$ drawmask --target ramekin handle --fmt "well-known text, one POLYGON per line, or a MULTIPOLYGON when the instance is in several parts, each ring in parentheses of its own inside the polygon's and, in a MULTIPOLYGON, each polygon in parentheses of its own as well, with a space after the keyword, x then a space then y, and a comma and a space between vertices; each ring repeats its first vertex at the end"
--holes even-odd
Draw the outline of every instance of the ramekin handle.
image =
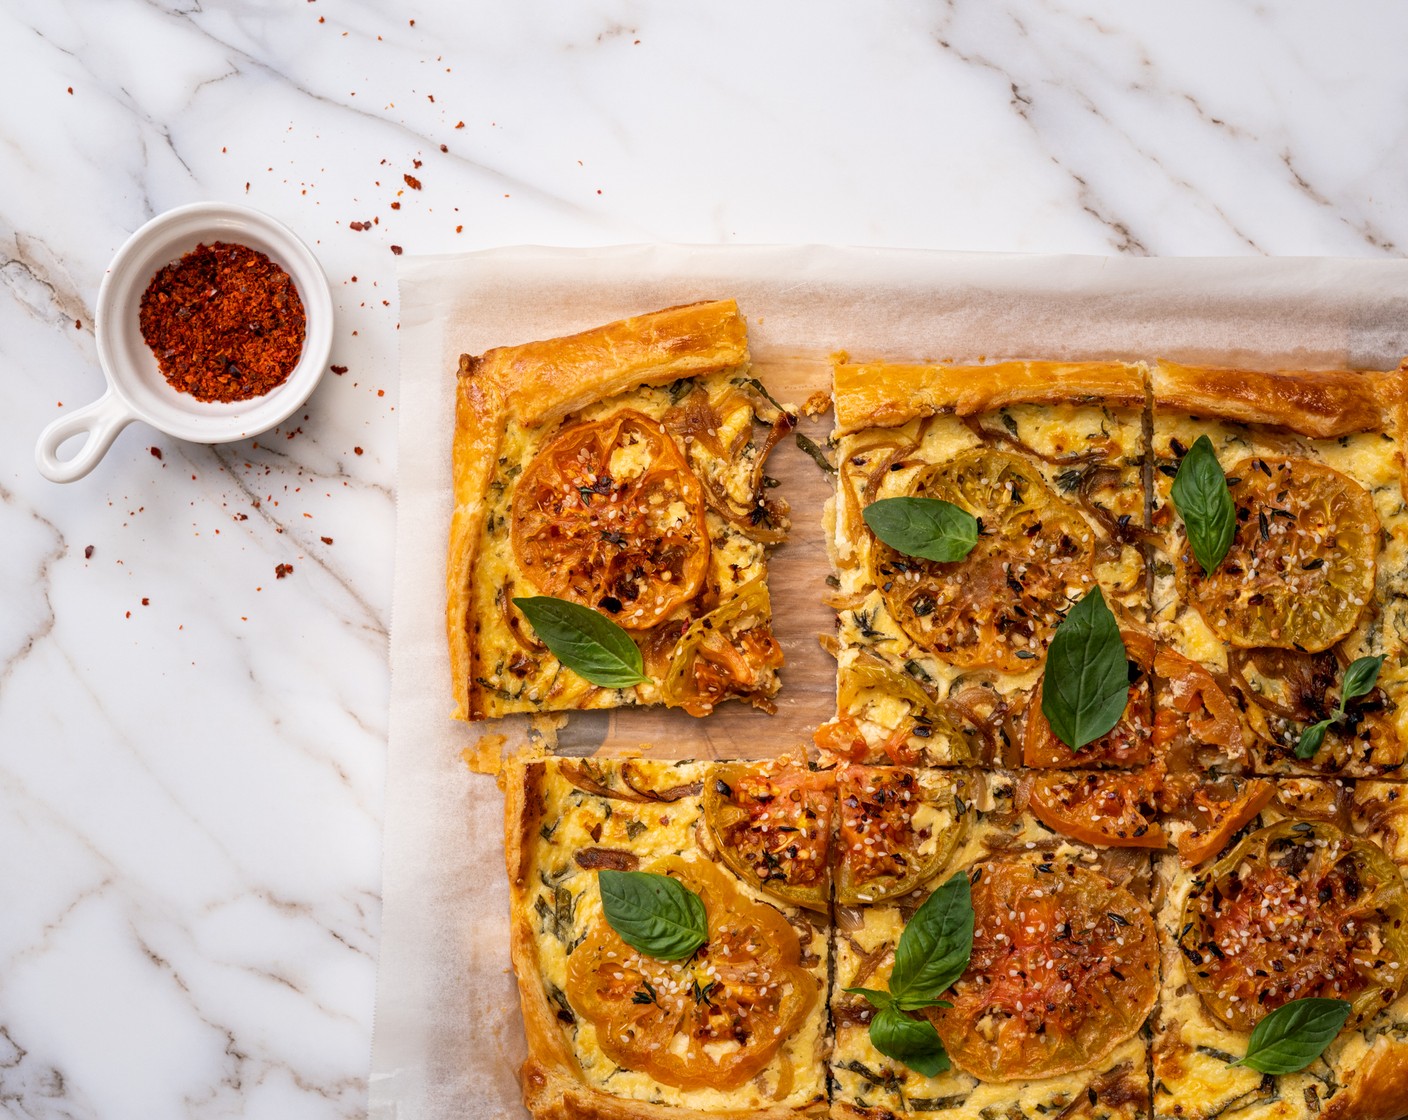
POLYGON ((36 449, 36 463, 39 471, 52 482, 70 482, 82 478, 93 469, 106 452, 119 432, 137 416, 117 396, 110 388, 99 400, 53 421, 41 432, 36 449), (58 458, 58 450, 64 442, 77 435, 86 435, 85 440, 75 455, 65 461, 58 458))

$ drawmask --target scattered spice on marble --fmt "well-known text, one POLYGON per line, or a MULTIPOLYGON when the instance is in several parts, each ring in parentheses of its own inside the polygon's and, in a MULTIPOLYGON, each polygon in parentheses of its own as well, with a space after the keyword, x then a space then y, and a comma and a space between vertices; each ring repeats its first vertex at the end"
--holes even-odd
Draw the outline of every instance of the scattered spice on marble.
POLYGON ((363 448, 359 446, 355 446, 353 450, 356 455, 360 456, 364 454, 363 448))
POLYGON ((84 556, 85 560, 91 559, 95 550, 94 546, 90 544, 84 548, 84 556))
POLYGON ((403 251, 403 247, 399 245, 393 244, 390 247, 391 252, 395 255, 402 255, 403 251))
POLYGON ((197 248, 156 273, 142 297, 139 320, 142 333, 169 385, 200 400, 226 402, 249 399, 266 394, 285 381, 301 355, 306 329, 304 307, 290 276, 264 253, 237 243, 214 242, 197 248))
POLYGON ((141 600, 141 605, 146 606, 150 606, 150 601, 148 597, 143 597, 141 600))
POLYGON ((292 564, 284 563, 276 564, 275 572, 276 578, 281 580, 292 573, 294 569, 292 564))
POLYGON ((334 542, 334 538, 327 536, 323 536, 319 539, 326 545, 332 546, 334 542))
POLYGON ((421 190, 422 186, 421 181, 407 172, 402 176, 407 186, 414 190, 421 190))
POLYGON ((334 365, 336 364, 330 366, 331 371, 335 374, 340 376, 346 373, 349 367, 342 365, 334 365))
POLYGON ((151 455, 158 460, 162 460, 163 454, 160 448, 156 446, 151 446, 149 449, 151 455))

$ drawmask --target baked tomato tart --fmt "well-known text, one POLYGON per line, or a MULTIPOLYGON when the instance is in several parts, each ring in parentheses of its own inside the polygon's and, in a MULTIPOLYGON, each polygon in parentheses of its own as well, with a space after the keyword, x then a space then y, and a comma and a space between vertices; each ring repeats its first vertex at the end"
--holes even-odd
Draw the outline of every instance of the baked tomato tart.
POLYGON ((456 717, 474 720, 513 713, 664 703, 701 716, 731 697, 770 709, 782 656, 771 629, 766 552, 786 535, 786 509, 764 472, 769 451, 795 422, 750 378, 746 327, 735 302, 722 301, 678 307, 613 323, 577 335, 462 356, 458 370, 453 464, 454 496, 447 576, 447 622, 456 717), (632 676, 594 679, 552 653, 524 601, 555 601, 599 615, 639 667, 632 676))

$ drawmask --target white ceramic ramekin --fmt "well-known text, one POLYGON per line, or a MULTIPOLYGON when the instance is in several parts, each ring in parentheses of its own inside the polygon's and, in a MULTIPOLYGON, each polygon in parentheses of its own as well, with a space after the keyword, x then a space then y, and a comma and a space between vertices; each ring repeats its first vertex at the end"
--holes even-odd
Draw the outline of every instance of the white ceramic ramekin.
POLYGON ((136 231, 118 251, 100 286, 95 319, 96 348, 109 388, 99 400, 54 420, 41 434, 36 450, 37 469, 53 482, 71 482, 88 474, 102 457, 118 433, 132 420, 141 420, 167 434, 190 441, 209 444, 229 442, 257 435, 283 422, 304 404, 328 367, 333 331, 333 306, 326 275, 313 253, 288 227, 255 209, 227 203, 196 203, 163 213, 136 231), (141 297, 157 271, 203 243, 236 242, 260 251, 290 274, 305 308, 306 334, 300 360, 287 379, 267 395, 232 403, 203 402, 168 385, 138 326, 141 297), (79 435, 86 437, 75 455, 60 460, 59 446, 79 435))

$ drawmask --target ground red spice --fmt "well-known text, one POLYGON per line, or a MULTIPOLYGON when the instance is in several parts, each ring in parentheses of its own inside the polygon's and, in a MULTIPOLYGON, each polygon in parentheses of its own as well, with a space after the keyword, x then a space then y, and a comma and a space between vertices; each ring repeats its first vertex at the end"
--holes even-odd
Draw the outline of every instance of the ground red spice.
POLYGON ((155 274, 141 300, 139 320, 144 339, 156 357, 161 371, 171 387, 206 401, 247 400, 268 393, 285 381, 299 360, 306 331, 305 311, 290 276, 263 253, 238 243, 215 242, 200 246, 155 274))
POLYGON ((292 573, 294 569, 292 564, 284 563, 276 564, 275 573, 277 579, 283 579, 287 576, 292 573))

